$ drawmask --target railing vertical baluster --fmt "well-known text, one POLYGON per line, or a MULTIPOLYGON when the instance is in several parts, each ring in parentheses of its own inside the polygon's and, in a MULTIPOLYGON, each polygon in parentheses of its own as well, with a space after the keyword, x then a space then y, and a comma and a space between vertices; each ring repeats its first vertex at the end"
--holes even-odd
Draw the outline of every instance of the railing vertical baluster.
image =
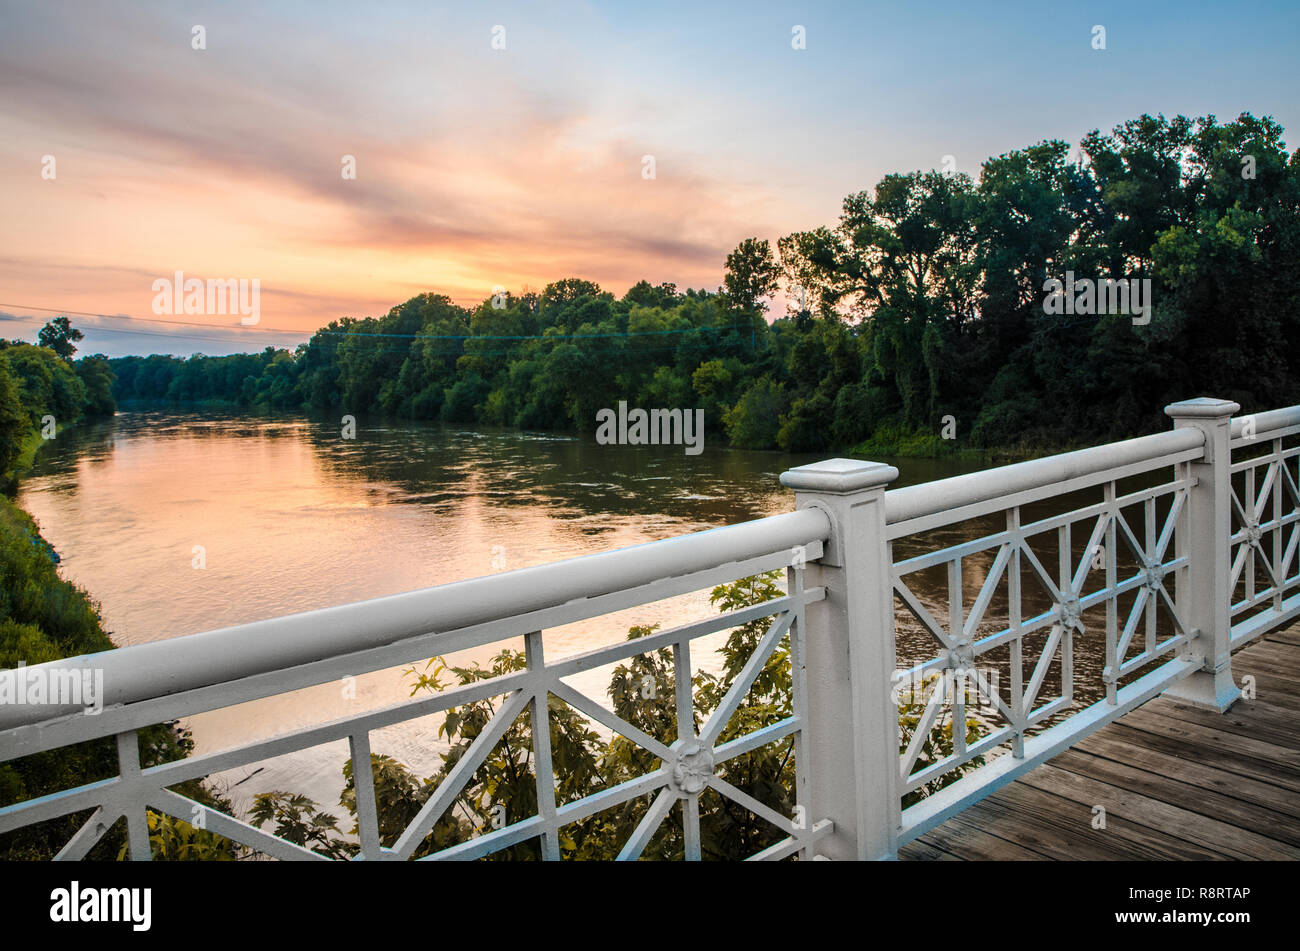
POLYGON ((368 731, 362 730, 350 735, 349 739, 358 826, 362 857, 366 860, 378 860, 382 857, 377 808, 371 760, 371 751, 368 731))
POLYGON ((1022 617, 1021 567, 1022 538, 1020 531, 1020 511, 1017 505, 1006 512, 1007 530, 1011 538, 1012 550, 1008 568, 1008 627, 1012 637, 1010 644, 1010 673, 1011 683, 1010 708, 1017 718, 1012 754, 1016 758, 1024 758, 1024 733, 1028 712, 1024 707, 1023 672, 1023 636, 1021 631, 1022 617))
MULTIPOLYGON (((799 721, 799 728, 792 738, 795 769, 795 802, 798 813, 796 819, 798 837, 806 842, 812 823, 809 783, 810 769, 807 760, 809 745, 807 737, 808 725, 808 686, 805 645, 804 568, 793 566, 787 569, 787 592, 796 598, 794 614, 788 635, 792 682, 792 711, 799 721)), ((811 847, 804 847, 799 854, 801 860, 810 860, 814 857, 811 847)))
POLYGON ((696 735, 694 719, 690 656, 690 643, 687 638, 673 643, 672 648, 674 668, 674 677, 677 729, 677 738, 687 740, 694 739, 696 735))
MULTIPOLYGON (((1248 519, 1253 519, 1257 501, 1256 496, 1257 488, 1255 466, 1245 469, 1245 503, 1243 507, 1248 519)), ((1248 601, 1253 601, 1256 595, 1255 572, 1255 553, 1251 549, 1249 540, 1242 543, 1247 552, 1245 559, 1245 581, 1246 587, 1245 596, 1248 601)), ((1249 523, 1242 528, 1248 528, 1249 523)))
POLYGON ((1231 462, 1230 423, 1232 414, 1241 409, 1236 402, 1202 398, 1173 404, 1165 408, 1178 429, 1196 427, 1205 434, 1204 454, 1200 460, 1183 463, 1187 475, 1197 480, 1187 491, 1186 544, 1179 547, 1190 558, 1184 582, 1177 586, 1178 609, 1194 634, 1182 655, 1200 662, 1198 671, 1165 692, 1169 696, 1197 706, 1224 711, 1242 695, 1231 678, 1231 626, 1229 581, 1231 568, 1231 462))
POLYGON ((528 669, 534 676, 533 694, 530 702, 535 776, 538 810, 544 825, 541 840, 543 859, 550 861, 560 861, 559 834, 551 744, 549 711, 548 707, 549 695, 545 673, 542 631, 533 631, 525 635, 525 656, 528 669))
POLYGON ((138 738, 135 730, 117 734, 116 738, 119 763, 119 775, 126 786, 125 795, 119 804, 121 812, 126 817, 130 857, 132 861, 152 861, 152 851, 147 820, 147 807, 142 798, 138 801, 128 801, 132 791, 130 787, 141 775, 138 738))
POLYGON ((1058 585, 1063 595, 1069 597, 1072 591, 1071 549, 1072 543, 1072 535, 1070 522, 1058 527, 1058 585))
POLYGON ((957 557, 948 562, 948 593, 949 615, 949 632, 954 641, 961 642, 963 638, 964 614, 962 564, 961 558, 957 557))
MULTIPOLYGON (((696 738, 693 708, 689 640, 683 639, 672 644, 674 670, 677 735, 678 741, 689 742, 696 738)), ((700 837, 699 810, 699 792, 685 796, 681 801, 685 858, 689 861, 698 861, 702 859, 700 837)))
POLYGON ((833 459, 789 470, 780 477, 783 484, 795 490, 797 508, 822 508, 831 522, 831 536, 820 561, 807 565, 808 583, 826 587, 826 598, 810 606, 807 613, 806 665, 808 679, 818 687, 808 695, 808 725, 810 814, 832 820, 833 831, 818 842, 817 853, 833 859, 896 859, 901 822, 898 710, 890 686, 895 667, 893 569, 886 534, 884 488, 899 475, 893 466, 848 459, 833 459))
POLYGON ((1111 480, 1105 484, 1104 498, 1109 508, 1106 532, 1105 585, 1111 596, 1106 599, 1105 658, 1104 678, 1107 700, 1113 705, 1118 703, 1118 672, 1121 662, 1117 655, 1118 631, 1118 604, 1114 593, 1118 580, 1118 533, 1116 521, 1118 510, 1116 506, 1117 490, 1115 482, 1111 480))
MULTIPOLYGON (((965 641, 964 626, 963 582, 962 559, 958 557, 948 562, 949 633, 953 640, 960 644, 965 641)), ((950 683, 941 683, 937 689, 952 689, 952 734, 955 754, 964 755, 966 748, 965 729, 958 726, 965 722, 965 708, 962 693, 964 686, 963 672, 955 669, 944 671, 945 676, 950 678, 950 683)))
POLYGON ((1275 581, 1273 603, 1273 609, 1281 612, 1285 579, 1285 570, 1283 564, 1283 533, 1282 529, 1283 507, 1283 497, 1285 493, 1285 461, 1283 457, 1283 440, 1278 438, 1273 441, 1274 465, 1277 467, 1272 485, 1273 497, 1273 511, 1272 520, 1275 527, 1273 533, 1273 570, 1275 581))
MULTIPOLYGON (((1067 598, 1073 598, 1072 543, 1072 525, 1068 522, 1058 528, 1058 561, 1059 585, 1062 595, 1067 598)), ((1070 624, 1062 623, 1061 656, 1061 698, 1072 697, 1073 677, 1073 645, 1072 640, 1074 629, 1070 624)))
MULTIPOLYGON (((1156 523, 1155 498, 1146 499, 1144 507, 1145 525, 1144 556, 1146 560, 1152 562, 1156 561, 1156 550, 1158 542, 1156 523)), ((1157 609, 1159 597, 1155 591, 1150 591, 1145 610, 1145 650, 1149 652, 1154 651, 1157 643, 1157 609)))
POLYGON ((684 857, 686 861, 701 861, 702 857, 700 826, 699 797, 701 793, 693 793, 685 796, 681 801, 683 821, 684 843, 684 857))

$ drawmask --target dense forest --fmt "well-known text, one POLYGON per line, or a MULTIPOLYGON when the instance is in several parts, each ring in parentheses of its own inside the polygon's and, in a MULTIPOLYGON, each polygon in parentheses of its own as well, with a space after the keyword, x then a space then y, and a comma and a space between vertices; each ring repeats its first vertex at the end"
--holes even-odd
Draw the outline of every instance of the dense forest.
POLYGON ((924 451, 998 447, 1038 451, 1165 428, 1162 406, 1197 394, 1235 399, 1249 411, 1300 402, 1300 301, 1291 282, 1300 270, 1300 152, 1288 155, 1278 123, 1245 113, 1234 122, 1145 116, 1084 137, 1074 157, 1064 141, 1047 141, 985 161, 978 178, 932 171, 887 175, 873 190, 848 196, 837 224, 767 242, 748 238, 726 259, 725 285, 712 292, 641 281, 620 298, 581 278, 558 280, 539 292, 501 293, 468 310, 433 292, 414 297, 379 318, 336 319, 295 350, 219 357, 127 357, 111 361, 117 399, 226 400, 253 407, 305 408, 540 429, 591 430, 602 407, 704 407, 709 432, 737 447, 814 451, 851 448, 924 451), (1146 324, 1125 314, 1065 316, 1045 313, 1048 282, 1071 273, 1088 279, 1149 279, 1154 307, 1146 324), (788 313, 769 321, 768 302, 779 291, 788 313), (947 445, 939 439, 945 416, 953 416, 947 445))

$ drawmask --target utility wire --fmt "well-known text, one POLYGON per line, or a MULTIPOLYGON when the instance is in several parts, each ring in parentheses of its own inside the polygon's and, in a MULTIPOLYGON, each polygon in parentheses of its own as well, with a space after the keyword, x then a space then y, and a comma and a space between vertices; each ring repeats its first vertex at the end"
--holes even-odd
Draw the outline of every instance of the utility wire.
MULTIPOLYGON (((0 302, 0 307, 30 310, 67 315, 108 319, 141 321, 168 325, 200 327, 207 329, 222 329, 308 336, 322 335, 331 336, 412 339, 457 340, 489 339, 504 340, 552 340, 649 336, 696 332, 717 332, 734 328, 699 326, 653 331, 628 331, 616 333, 512 335, 469 334, 455 335, 382 333, 361 331, 332 331, 321 329, 314 331, 267 327, 256 325, 225 326, 191 321, 167 320, 119 314, 112 315, 5 303, 0 302)), ((125 332, 96 327, 91 329, 109 332, 125 332)), ((188 339, 217 339, 197 337, 188 339)), ((185 338, 180 334, 174 334, 179 338, 185 338)))

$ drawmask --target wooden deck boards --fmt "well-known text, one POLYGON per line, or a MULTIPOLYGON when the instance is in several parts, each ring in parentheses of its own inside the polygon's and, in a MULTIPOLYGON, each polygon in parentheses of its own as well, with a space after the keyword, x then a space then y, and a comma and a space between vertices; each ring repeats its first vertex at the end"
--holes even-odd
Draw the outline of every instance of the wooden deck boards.
POLYGON ((1300 624, 1271 634, 1233 654, 1233 674, 1239 684, 1244 676, 1255 677, 1256 699, 1239 701, 1223 716, 1158 697, 902 848, 900 858, 907 860, 1044 860, 1137 859, 1300 860, 1300 624), (1096 828, 1095 805, 1105 809, 1105 828, 1096 828))

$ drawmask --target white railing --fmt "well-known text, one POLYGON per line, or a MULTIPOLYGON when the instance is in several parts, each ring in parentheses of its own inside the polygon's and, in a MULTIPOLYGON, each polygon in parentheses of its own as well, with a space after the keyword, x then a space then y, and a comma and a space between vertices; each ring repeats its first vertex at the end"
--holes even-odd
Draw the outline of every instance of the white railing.
POLYGON ((1300 487, 1295 464, 1300 454, 1300 446, 1293 437, 1300 433, 1300 406, 1236 419, 1231 426, 1231 448, 1241 460, 1232 462, 1231 498, 1233 526, 1230 542, 1234 548, 1229 583, 1233 645, 1246 642, 1300 615, 1300 565, 1297 558, 1300 530, 1292 527, 1288 538, 1286 528, 1300 522, 1300 487))
POLYGON ((1230 649, 1300 615, 1298 445, 1300 406, 1233 421, 1234 403, 1195 399, 1169 407, 1174 431, 887 492, 898 473, 892 466, 838 459, 790 470, 781 481, 796 492, 796 511, 757 521, 539 567, 37 666, 103 670, 104 710, 91 716, 76 707, 0 706, 0 762, 115 735, 120 767, 117 777, 0 808, 0 832, 94 809, 57 858, 81 859, 119 817, 126 817, 132 859, 151 857, 146 809, 191 822, 201 811, 206 829, 275 858, 318 859, 317 853, 179 795, 167 787, 327 742, 350 741, 361 859, 410 859, 518 716, 531 716, 538 810, 428 858, 475 858, 536 838, 544 858, 559 859, 561 828, 636 798, 651 803, 619 857, 637 858, 679 802, 685 858, 701 858, 699 796, 709 788, 780 830, 784 837, 755 858, 880 858, 1160 692, 1221 711, 1238 696, 1230 671, 1230 649), (524 638, 526 669, 228 750, 141 769, 137 731, 149 725, 517 637, 524 638), (373 731, 497 695, 505 700, 399 836, 384 845, 370 770, 373 731), (546 630, 774 570, 786 570, 786 592, 774 600, 558 660, 545 658, 546 630), (559 804, 550 746, 548 703, 552 696, 650 753, 660 765, 635 779, 559 804), (562 679, 661 649, 671 650, 678 734, 672 742, 646 734, 562 679), (691 687, 691 647, 699 638, 767 618, 772 621, 725 696, 699 728, 691 687), (793 743, 795 816, 780 814, 717 775, 717 765, 770 744, 793 743), (721 736, 775 650, 786 643, 791 660, 792 710, 780 721, 721 743, 721 736), (1100 634, 1105 666, 1087 683, 1076 679, 1076 641, 1100 634), (900 727, 899 682, 927 684, 922 703, 900 727), (895 638, 899 623, 931 645, 900 662, 895 638), (913 582, 928 572, 945 574, 947 599, 918 595, 913 582), (984 712, 972 716, 963 682, 983 697, 984 712))
MULTIPOLYGON (((1199 398, 1167 407, 1174 431, 885 492, 889 478, 846 480, 833 489, 814 475, 843 461, 792 470, 782 480, 797 491, 797 504, 827 509, 835 525, 827 553, 808 578, 827 589, 826 603, 810 614, 810 646, 828 636, 849 650, 856 738, 842 745, 841 755, 857 758, 857 786, 817 788, 812 809, 834 821, 835 831, 818 850, 834 857, 882 858, 1159 693, 1222 712, 1241 695, 1231 676, 1231 649, 1300 615, 1298 476, 1300 406, 1233 421, 1236 403, 1199 398), (1077 640, 1089 636, 1104 659, 1089 683, 1077 680, 1077 640), (928 572, 931 591, 946 588, 946 597, 920 597, 912 581, 928 572), (1231 451, 1257 443, 1270 451, 1233 464, 1231 451), (1263 564, 1268 587, 1256 588, 1251 565, 1263 564), (914 702, 900 707, 899 688, 911 685, 914 702), (977 716, 967 708, 973 694, 981 708, 977 716), (899 633, 911 635, 901 658, 899 633), (838 606, 855 601, 858 605, 827 617, 838 606), (850 836, 844 818, 852 813, 856 823, 850 836)), ((814 745, 822 740, 816 716, 809 721, 814 745)))
POLYGON ((186 821, 271 856, 286 859, 320 859, 317 853, 175 793, 169 786, 335 740, 350 741, 362 859, 403 859, 411 857, 509 727, 524 712, 531 714, 538 812, 429 857, 474 858, 537 837, 545 858, 559 858, 560 828, 637 797, 655 795, 650 809, 624 846, 620 858, 637 858, 677 801, 682 800, 685 855, 700 858, 698 798, 706 788, 731 799, 788 834, 755 858, 781 858, 798 851, 810 857, 813 844, 831 830, 830 822, 808 820, 805 774, 798 751, 806 733, 806 682, 795 677, 793 714, 760 730, 719 743, 719 738, 776 646, 786 637, 796 669, 804 648, 804 609, 823 593, 803 586, 803 559, 819 557, 829 526, 824 514, 807 510, 650 544, 369 601, 55 662, 51 667, 103 670, 104 708, 98 715, 30 706, 0 707, 0 756, 3 760, 116 734, 120 769, 117 778, 0 808, 0 832, 94 808, 94 812, 57 857, 81 859, 119 817, 126 816, 132 859, 150 858, 146 808, 186 821), (148 725, 520 636, 525 640, 527 670, 439 692, 430 697, 206 755, 141 769, 136 731, 148 725), (371 768, 370 735, 384 727, 504 694, 505 701, 395 843, 382 847, 371 768), (788 592, 781 598, 555 661, 544 659, 545 630, 781 568, 788 569, 788 592), (661 766, 644 776, 558 806, 548 729, 542 729, 551 695, 657 756, 661 766), (648 735, 561 679, 665 647, 673 652, 676 720, 684 733, 670 744, 648 735), (770 616, 773 622, 731 688, 696 734, 691 685, 691 644, 700 637, 770 616), (781 815, 713 773, 717 764, 788 737, 795 743, 797 815, 781 815))

